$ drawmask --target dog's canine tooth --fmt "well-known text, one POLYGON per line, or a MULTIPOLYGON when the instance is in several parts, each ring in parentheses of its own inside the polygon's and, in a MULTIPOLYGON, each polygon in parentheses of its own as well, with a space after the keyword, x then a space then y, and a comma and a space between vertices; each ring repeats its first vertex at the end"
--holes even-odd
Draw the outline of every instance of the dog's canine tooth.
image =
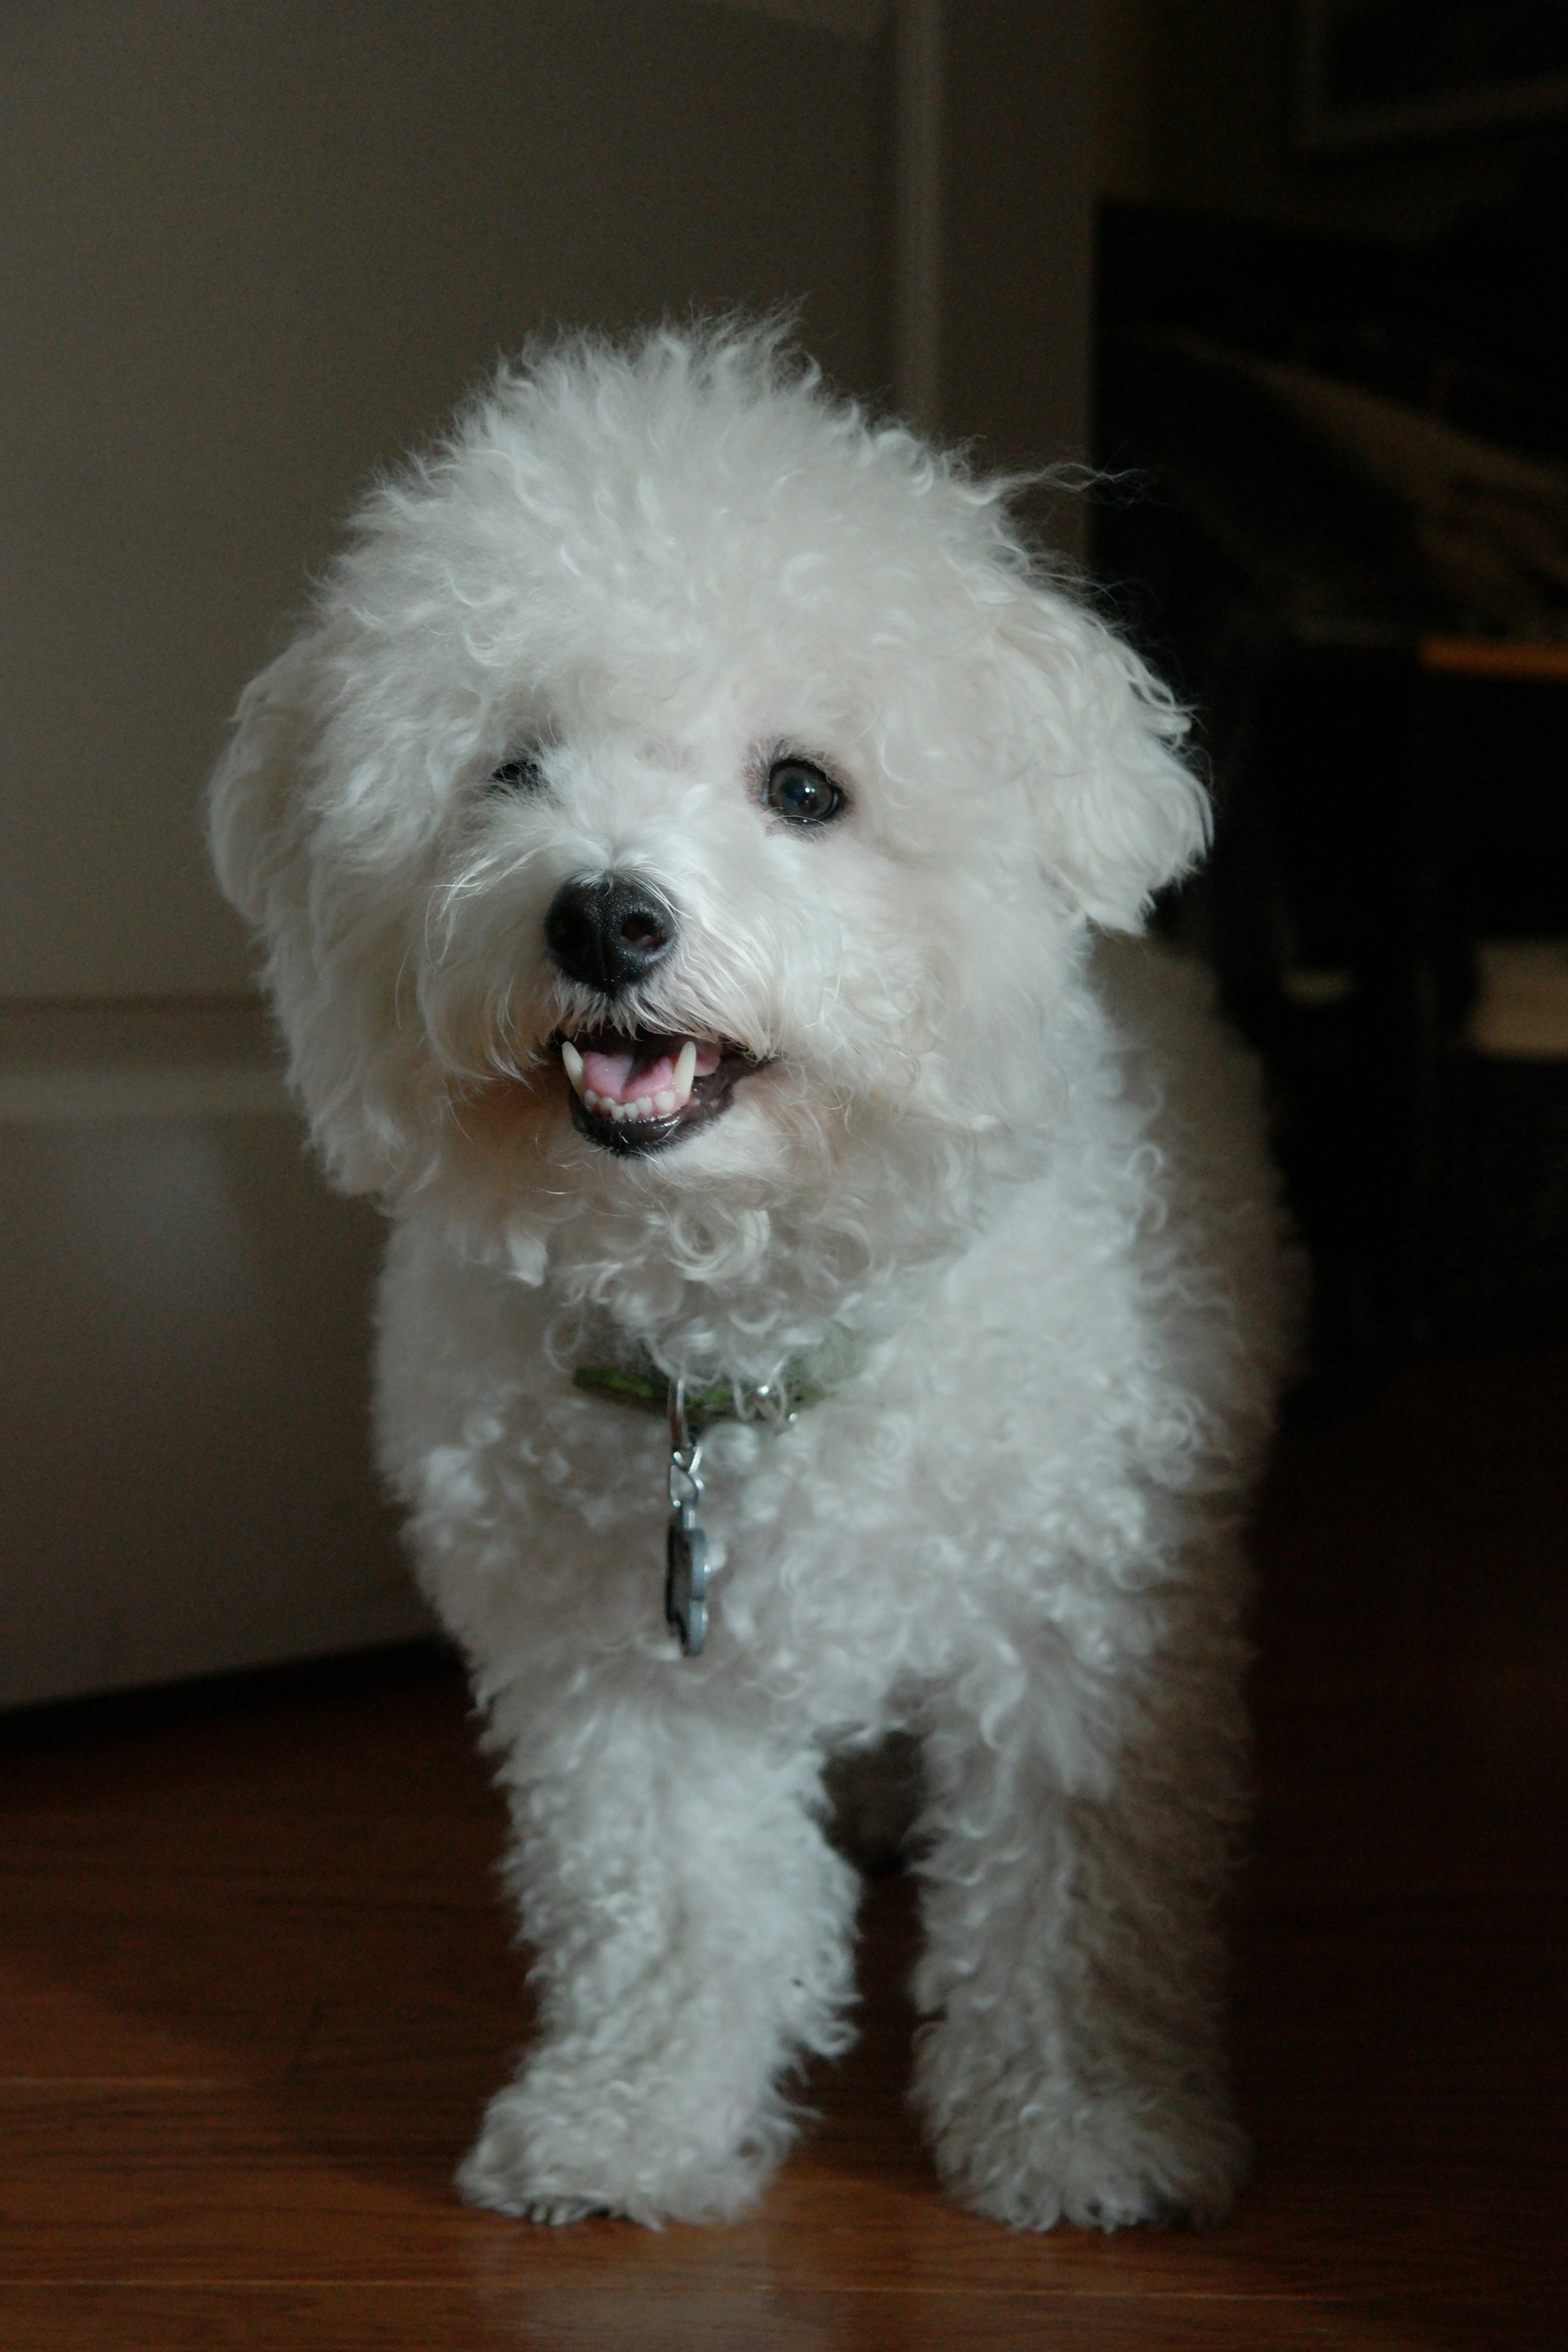
POLYGON ((572 1087, 580 1096, 584 1095, 584 1065, 581 1055, 571 1040, 563 1038, 561 1046, 561 1055, 563 1066, 572 1087))
POLYGON ((695 1040, 689 1037, 683 1044, 676 1063, 670 1090, 676 1098, 676 1107, 683 1106, 691 1095, 694 1078, 697 1047, 695 1040))

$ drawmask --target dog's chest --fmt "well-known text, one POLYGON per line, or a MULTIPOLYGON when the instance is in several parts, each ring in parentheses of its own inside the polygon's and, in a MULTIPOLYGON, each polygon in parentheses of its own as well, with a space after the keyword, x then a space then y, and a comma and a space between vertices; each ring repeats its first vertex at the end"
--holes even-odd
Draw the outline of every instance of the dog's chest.
MULTIPOLYGON (((1137 1470, 1114 1381, 1085 1377, 1080 1357, 1089 1305, 1082 1253, 1054 1253, 1058 1271, 1023 1265, 1018 1240, 1005 1238, 931 1290, 916 1313, 784 1428, 717 1424, 704 1437, 700 1515, 713 1559, 712 1625, 702 1673, 742 1663, 864 1707, 874 1686, 944 1671, 957 1644, 1024 1612, 1071 1611, 1085 1560, 1140 1538, 1137 1470)), ((470 1622, 478 1591, 565 1646, 661 1651, 670 1447, 663 1420, 577 1386, 573 1361, 548 1344, 550 1301, 473 1270, 417 1265, 407 1252, 390 1272, 384 1320, 383 1436, 390 1469, 414 1505, 422 1574, 448 1622, 470 1622)))

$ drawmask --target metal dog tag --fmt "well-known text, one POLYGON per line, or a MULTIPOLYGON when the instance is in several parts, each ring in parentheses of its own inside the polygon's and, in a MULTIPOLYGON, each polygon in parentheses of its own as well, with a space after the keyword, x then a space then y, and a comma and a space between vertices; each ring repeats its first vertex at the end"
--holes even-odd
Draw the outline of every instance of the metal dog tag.
POLYGON ((677 1379, 668 1384, 668 1401, 670 1448, 668 1487, 670 1513, 667 1534, 666 1620, 688 1658, 701 1654, 708 1627, 709 1553, 707 1538, 696 1515, 704 1486, 700 1476, 701 1442, 689 1424, 685 1382, 677 1379))
POLYGON ((707 1597, 710 1576, 707 1538, 690 1503, 683 1503, 673 1508, 667 1531, 667 1571, 665 1602, 667 1622, 679 1638, 683 1654, 692 1658, 702 1654, 708 1621, 707 1597))

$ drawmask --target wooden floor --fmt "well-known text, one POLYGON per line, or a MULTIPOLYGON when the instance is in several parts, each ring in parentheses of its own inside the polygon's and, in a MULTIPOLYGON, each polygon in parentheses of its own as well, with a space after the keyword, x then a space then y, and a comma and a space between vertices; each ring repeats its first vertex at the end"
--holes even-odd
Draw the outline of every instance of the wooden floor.
POLYGON ((1568 1360, 1435 1366, 1287 1440, 1261 1530, 1260 1806, 1254 1862, 1238 1900, 1236 2044, 1258 2175, 1233 2221, 1210 2234, 1016 2237, 942 2205, 900 2102, 910 2023, 898 1990, 911 1948, 907 1889, 879 1887, 866 1917, 864 2041, 814 2092, 822 2121, 753 2220, 716 2232, 595 2221, 556 2233, 459 2210, 447 2186, 454 2162, 520 2032, 519 1972, 490 1885, 500 1829, 451 1669, 426 1657, 110 1717, 76 1714, 16 1726, 0 1758, 0 2341, 13 2352, 99 2347, 567 2347, 802 2352, 936 2347, 1506 2347, 1568 2346, 1568 1360))

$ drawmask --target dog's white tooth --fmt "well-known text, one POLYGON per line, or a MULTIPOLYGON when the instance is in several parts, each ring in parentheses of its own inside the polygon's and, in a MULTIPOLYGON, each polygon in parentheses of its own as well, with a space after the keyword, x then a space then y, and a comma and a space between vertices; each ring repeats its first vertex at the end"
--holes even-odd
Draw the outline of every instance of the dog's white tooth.
POLYGON ((676 1098, 676 1106, 682 1105, 689 1098, 693 1085, 697 1050, 695 1040, 688 1038, 683 1044, 675 1066, 671 1083, 671 1090, 676 1098))
POLYGON ((678 1107, 676 1095, 669 1089, 662 1089, 652 1099, 654 1111, 659 1116, 670 1116, 678 1107))
POLYGON ((580 1096, 584 1094, 584 1064, 579 1052, 570 1039, 563 1039, 561 1048, 563 1064, 571 1084, 580 1096))

